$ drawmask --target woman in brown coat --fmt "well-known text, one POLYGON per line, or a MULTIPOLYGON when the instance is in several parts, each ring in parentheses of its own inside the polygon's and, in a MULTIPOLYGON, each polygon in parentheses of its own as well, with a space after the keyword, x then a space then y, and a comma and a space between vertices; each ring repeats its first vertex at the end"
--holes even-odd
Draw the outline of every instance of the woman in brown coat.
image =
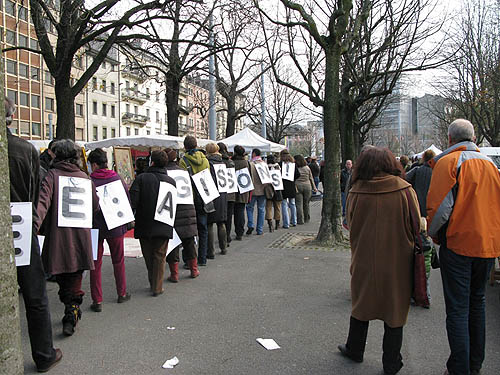
POLYGON ((414 212, 419 212, 418 200, 410 184, 403 180, 404 174, 401 166, 389 150, 374 147, 362 152, 358 159, 352 175, 353 184, 347 200, 347 220, 350 232, 351 256, 351 284, 352 310, 347 344, 338 346, 342 354, 357 362, 362 362, 364 353, 369 321, 377 319, 384 321, 383 356, 382 360, 385 374, 396 374, 403 365, 400 350, 402 345, 403 329, 407 319, 412 291, 413 255, 414 237, 410 219, 410 204, 414 212))
MULTIPOLYGON (((36 224, 37 231, 43 221, 45 239, 43 248, 42 257, 45 271, 54 275, 59 286, 59 298, 65 306, 65 314, 62 320, 63 324, 63 334, 69 336, 73 335, 77 323, 81 316, 80 306, 83 300, 84 293, 81 288, 83 270, 93 270, 94 266, 90 228, 82 228, 59 225, 59 190, 61 177, 72 177, 75 181, 89 180, 88 176, 79 169, 79 151, 70 139, 56 141, 51 148, 55 156, 52 166, 42 183, 37 210, 39 218, 36 224)), ((75 206, 79 205, 80 199, 70 196, 68 208, 62 207, 62 216, 81 215, 76 212, 75 206), (65 209, 70 211, 65 215, 65 209)), ((94 182, 90 182, 92 197, 92 213, 96 213, 99 208, 94 182)))

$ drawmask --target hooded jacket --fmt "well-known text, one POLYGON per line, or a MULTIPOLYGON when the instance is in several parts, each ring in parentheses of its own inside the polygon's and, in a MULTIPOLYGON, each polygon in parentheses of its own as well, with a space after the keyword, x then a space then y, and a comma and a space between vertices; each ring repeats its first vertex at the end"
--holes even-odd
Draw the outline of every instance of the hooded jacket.
POLYGON ((463 141, 452 146, 436 157, 430 162, 433 172, 427 197, 428 233, 437 242, 460 255, 471 257, 492 258, 500 256, 500 176, 497 167, 490 158, 480 153, 476 145, 469 141, 463 141))
MULTIPOLYGON (((188 161, 189 165, 192 169, 192 173, 195 174, 209 168, 209 164, 208 160, 204 154, 198 150, 194 149, 186 152, 185 157, 188 161)), ((203 205, 203 201, 194 183, 193 185, 194 199, 194 203, 197 213, 204 214, 203 205)), ((180 160, 179 165, 183 170, 188 170, 188 166, 185 161, 183 156, 180 160)))

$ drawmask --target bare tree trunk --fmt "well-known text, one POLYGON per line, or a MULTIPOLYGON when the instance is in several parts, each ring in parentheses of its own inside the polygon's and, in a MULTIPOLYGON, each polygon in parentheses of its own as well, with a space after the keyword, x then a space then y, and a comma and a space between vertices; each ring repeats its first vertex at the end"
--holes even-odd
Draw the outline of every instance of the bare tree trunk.
MULTIPOLYGON (((24 373, 23 364, 23 356, 21 350, 20 328, 19 315, 19 298, 17 290, 17 274, 14 255, 12 232, 12 221, 10 213, 10 182, 8 173, 4 173, 4 177, 0 181, 0 368, 5 375, 20 375, 24 373)), ((0 125, 0 170, 8 171, 8 148, 6 132, 6 125, 0 125)), ((0 76, 0 123, 5 124, 4 92, 3 75, 0 76)), ((0 71, 3 71, 3 63, 0 63, 0 71)))
POLYGON ((166 92, 167 119, 168 123, 168 134, 174 136, 178 136, 178 128, 179 106, 179 99, 180 83, 176 76, 169 72, 166 76, 166 83, 167 87, 166 92))
POLYGON ((55 83, 55 91, 57 107, 57 120, 56 139, 68 139, 75 140, 75 98, 69 85, 69 79, 62 78, 57 80, 55 83))
POLYGON ((235 97, 234 97, 228 96, 230 97, 225 98, 227 103, 227 116, 226 129, 226 133, 225 137, 228 137, 234 135, 235 131, 236 115, 236 102, 235 97))
POLYGON ((325 51, 326 57, 325 80, 324 128, 325 144, 325 158, 324 191, 321 221, 319 231, 317 236, 317 240, 325 244, 331 244, 342 241, 341 221, 340 176, 340 157, 341 151, 339 121, 339 77, 341 53, 342 52, 340 43, 329 47, 325 51))

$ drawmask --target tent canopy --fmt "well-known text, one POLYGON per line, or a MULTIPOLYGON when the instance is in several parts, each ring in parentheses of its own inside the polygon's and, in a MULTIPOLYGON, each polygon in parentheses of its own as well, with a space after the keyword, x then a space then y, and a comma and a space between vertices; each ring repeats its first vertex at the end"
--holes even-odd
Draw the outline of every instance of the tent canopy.
POLYGON ((413 157, 416 157, 421 158, 425 152, 425 151, 430 150, 434 151, 435 154, 438 155, 443 152, 434 145, 433 143, 431 146, 421 152, 417 154, 413 155, 413 157))
MULTIPOLYGON (((105 139, 105 140, 89 142, 85 144, 85 148, 91 150, 98 148, 117 147, 134 147, 138 148, 142 147, 146 148, 155 147, 181 149, 184 147, 183 143, 184 137, 171 136, 167 135, 146 135, 144 136, 130 136, 105 139)), ((211 141, 203 139, 198 139, 198 146, 202 147, 202 146, 211 141)))
POLYGON ((286 148, 285 146, 280 144, 269 141, 259 135, 247 127, 232 136, 226 138, 219 141, 225 144, 229 151, 233 151, 236 145, 241 145, 248 152, 255 148, 268 152, 278 152, 286 148))

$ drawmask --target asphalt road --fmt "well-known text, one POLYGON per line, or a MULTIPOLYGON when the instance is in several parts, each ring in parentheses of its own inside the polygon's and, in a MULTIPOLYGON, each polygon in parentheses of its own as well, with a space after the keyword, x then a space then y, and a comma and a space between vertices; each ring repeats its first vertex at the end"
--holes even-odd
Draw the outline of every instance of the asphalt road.
MULTIPOLYGON (((103 313, 90 311, 89 277, 84 280, 84 289, 87 293, 82 306, 83 316, 73 337, 63 338, 61 320, 64 308, 57 298, 57 284, 48 283, 55 346, 63 349, 64 359, 49 374, 102 374, 109 375, 174 374, 178 375, 201 374, 383 374, 381 362, 383 323, 379 321, 371 322, 364 362, 357 365, 340 356, 335 347, 346 340, 350 311, 349 266, 351 256, 346 248, 315 250, 303 248, 269 248, 270 244, 289 231, 314 233, 318 228, 320 208, 318 203, 313 203, 311 224, 259 236, 246 236, 242 242, 233 241, 226 256, 219 255, 201 270, 201 276, 195 280, 188 278, 189 271, 182 270, 179 284, 165 283, 165 293, 157 298, 150 297, 144 259, 126 259, 127 283, 133 299, 123 304, 117 304, 110 258, 105 256, 103 268, 103 286, 104 298, 103 313), (281 346, 279 350, 267 351, 256 342, 256 338, 272 338, 281 346), (180 363, 173 369, 162 369, 162 364, 176 355, 180 363)), ((433 299, 431 309, 412 308, 404 332, 403 356, 405 365, 399 374, 442 374, 449 351, 446 335, 444 305, 439 271, 432 271, 431 283, 433 299)), ((487 286, 487 350, 482 375, 500 375, 500 319, 499 286, 487 286)), ((25 359, 25 374, 34 374, 36 370, 31 358, 23 305, 21 300, 22 343, 25 359)))

